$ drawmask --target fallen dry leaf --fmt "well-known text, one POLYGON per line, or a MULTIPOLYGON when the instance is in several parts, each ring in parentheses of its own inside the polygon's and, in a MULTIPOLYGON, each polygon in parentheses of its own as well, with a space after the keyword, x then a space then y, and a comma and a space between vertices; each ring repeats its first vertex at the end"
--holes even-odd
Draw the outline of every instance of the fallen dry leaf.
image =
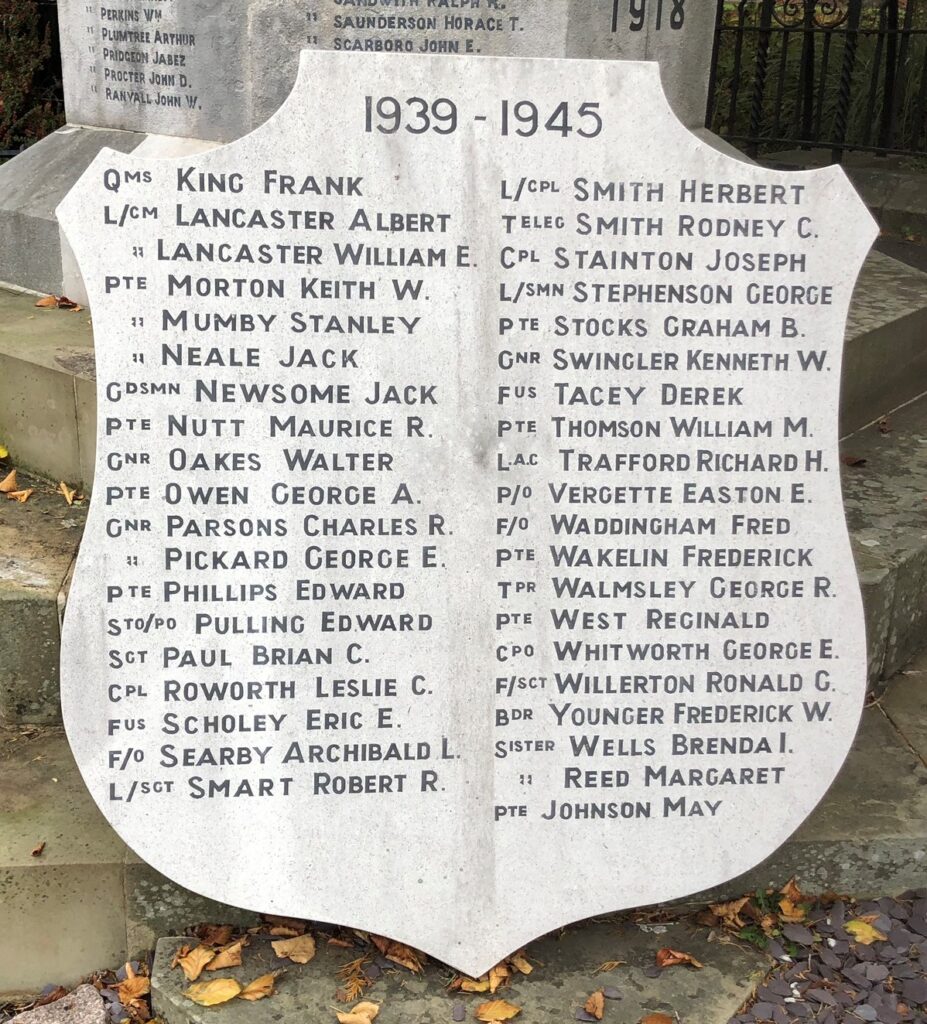
POLYGON ((58 488, 58 491, 65 499, 68 506, 72 506, 77 490, 70 488, 64 481, 60 481, 58 488))
POLYGON ((597 990, 589 996, 583 1007, 586 1012, 595 1017, 596 1020, 602 1020, 604 1015, 605 1001, 603 990, 597 990))
POLYGON ((490 994, 495 994, 499 987, 505 983, 510 976, 510 972, 508 968, 504 963, 501 963, 491 969, 489 973, 489 986, 490 994))
POLYGON ((850 467, 859 467, 864 465, 868 462, 866 458, 850 454, 841 455, 841 462, 850 467))
POLYGON ((522 1012, 520 1008, 501 999, 480 1004, 476 1009, 474 1014, 477 1020, 490 1023, 510 1020, 522 1012))
POLYGON ((384 954, 387 959, 415 973, 423 973, 423 956, 412 948, 397 942, 391 942, 384 954))
POLYGON ((607 961, 597 967, 594 973, 607 973, 612 971, 625 964, 626 962, 618 960, 613 960, 611 961, 607 961))
POLYGON ((133 1005, 150 992, 150 980, 146 977, 133 976, 126 979, 114 987, 119 995, 119 1001, 125 1006, 133 1005))
POLYGON ((17 475, 16 470, 11 470, 0 482, 0 493, 9 493, 15 491, 17 488, 17 475))
POLYGON ((749 896, 739 899, 724 903, 711 904, 708 909, 728 928, 738 929, 745 927, 746 923, 740 915, 745 906, 749 901, 749 896))
POLYGON ((530 975, 533 971, 533 967, 526 958, 523 953, 519 953, 510 958, 510 962, 514 968, 524 975, 530 975))
POLYGON ((69 310, 78 310, 81 308, 77 303, 65 296, 61 296, 57 298, 56 304, 57 308, 69 310))
POLYGON ((308 931, 308 923, 303 920, 268 914, 262 915, 263 919, 271 929, 278 928, 283 928, 291 930, 296 935, 302 935, 308 931))
POLYGON ((235 979, 217 979, 210 981, 193 984, 182 994, 191 1001, 203 1006, 214 1006, 230 1001, 239 995, 242 990, 241 986, 235 979))
POLYGON ((459 987, 462 991, 473 993, 480 993, 489 991, 490 984, 489 977, 484 975, 482 978, 476 980, 467 978, 462 980, 459 987))
POLYGON ((0 444, 0 459, 7 458, 9 455, 9 451, 4 445, 0 444))
POLYGON ((676 1024, 676 1021, 668 1015, 661 1013, 653 1013, 655 1014, 650 1014, 641 1019, 640 1024, 676 1024))
POLYGON ((807 913, 806 909, 792 902, 791 900, 784 898, 779 903, 781 919, 788 923, 800 923, 804 921, 807 913))
POLYGON ((206 970, 213 971, 233 967, 240 966, 242 962, 242 954, 243 940, 240 939, 235 942, 227 945, 219 949, 214 958, 207 963, 206 970))
POLYGON ((43 852, 46 846, 46 841, 40 841, 33 849, 31 852, 31 856, 35 857, 39 857, 43 852))
POLYGON ((238 998, 244 999, 248 1001, 256 1001, 269 996, 273 994, 275 979, 282 972, 276 971, 260 976, 251 982, 238 994, 238 998))
POLYGON ((225 946, 230 942, 234 933, 233 925, 222 925, 208 924, 204 923, 199 925, 195 928, 193 933, 206 945, 225 946))
POLYGON ((656 954, 656 961, 658 966, 662 968, 667 968, 672 966, 688 964, 700 970, 704 965, 688 953, 664 947, 658 950, 656 954))
POLYGON ((861 918, 849 921, 843 926, 845 931, 853 936, 858 943, 868 946, 877 941, 884 941, 888 937, 874 927, 870 921, 861 918))
POLYGON ((886 435, 892 432, 892 425, 891 420, 888 416, 884 416, 879 419, 877 425, 878 429, 881 434, 886 435))
POLYGON ((172 970, 177 967, 180 960, 190 952, 191 946, 187 945, 182 945, 175 953, 170 966, 172 970))
POLYGON ((343 939, 334 937, 330 937, 327 941, 328 945, 349 949, 354 948, 353 943, 343 939))
POLYGON ((366 1001, 357 1004, 352 1010, 345 1012, 336 1010, 336 1014, 339 1024, 371 1024, 378 1014, 380 1008, 378 1004, 366 1001))
POLYGON ((797 885, 794 876, 780 889, 780 895, 793 904, 799 904, 805 897, 797 885))
POLYGON ((34 306, 37 308, 57 308, 58 302, 58 297, 53 295, 47 295, 35 302, 34 306))
POLYGON ((27 502, 30 497, 34 492, 34 488, 30 488, 23 490, 18 490, 7 493, 7 498, 16 500, 21 503, 27 502))
POLYGON ((206 966, 216 955, 216 951, 204 945, 199 945, 177 961, 188 981, 195 982, 206 966))
POLYGON ((305 964, 311 961, 316 953, 316 944, 314 939, 311 935, 305 934, 297 937, 277 940, 271 943, 278 958, 289 958, 293 963, 305 964))

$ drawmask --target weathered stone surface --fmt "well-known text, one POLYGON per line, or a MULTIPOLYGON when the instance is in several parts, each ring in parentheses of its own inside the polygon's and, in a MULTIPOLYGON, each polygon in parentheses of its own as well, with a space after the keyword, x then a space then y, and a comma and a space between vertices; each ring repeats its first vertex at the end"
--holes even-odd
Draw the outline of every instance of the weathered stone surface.
MULTIPOLYGON (((644 929, 628 922, 604 920, 572 926, 529 945, 526 956, 537 966, 530 976, 520 976, 494 995, 447 992, 448 971, 431 964, 420 977, 390 964, 361 998, 381 1004, 377 1021, 386 1024, 407 1024, 411 1021, 438 1024, 454 1020, 454 1006, 463 1005, 467 1020, 472 1020, 475 1008, 491 998, 504 999, 522 1008, 520 1018, 531 1024, 559 1024, 577 1019, 577 1012, 593 992, 607 987, 621 997, 608 1000, 605 1019, 635 1022, 648 1013, 679 1014, 679 1020, 701 1024, 726 1024, 768 970, 770 960, 750 947, 707 941, 707 932, 673 924, 644 929), (706 965, 701 971, 680 967, 654 972, 656 950, 666 946, 687 951, 706 965), (608 973, 596 973, 603 963, 617 959, 625 963, 608 973)), ((266 1022, 334 1020, 333 1005, 344 1010, 355 1004, 337 1003, 335 993, 340 984, 335 972, 360 954, 356 951, 330 946, 321 937, 316 958, 304 966, 278 960, 265 937, 258 937, 244 950, 241 968, 214 972, 214 977, 234 977, 243 984, 280 967, 286 968, 273 996, 253 1004, 238 1000, 223 1005, 220 1011, 229 1024, 262 1024, 266 1022)), ((213 1020, 217 1013, 191 1003, 181 994, 188 986, 181 971, 169 967, 182 938, 164 938, 158 942, 152 976, 153 1007, 167 1024, 191 1024, 213 1020)))
POLYGON ((66 292, 59 227, 54 210, 103 147, 129 152, 136 147, 143 136, 128 132, 87 129, 69 125, 51 134, 15 158, 0 165, 0 281, 55 294, 66 292))
POLYGON ((105 1006, 99 993, 92 985, 82 985, 66 996, 50 1004, 15 1016, 9 1024, 106 1024, 107 1018, 105 1006))
POLYGON ((76 767, 62 731, 26 736, 17 732, 0 732, 0 918, 0 992, 40 991, 47 983, 70 985, 94 970, 117 965, 125 958, 124 846, 92 802, 76 767), (45 844, 40 855, 32 855, 41 842, 45 844))
MULTIPOLYGON (((58 597, 77 551, 86 515, 86 508, 67 506, 61 495, 54 495, 48 484, 21 473, 18 477, 20 488, 34 487, 34 493, 26 504, 4 499, 0 504, 0 613, 3 623, 3 657, 0 672, 0 723, 60 723, 59 676, 60 632, 58 614, 58 597)), ((5 476, 8 466, 0 472, 5 476)))
POLYGON ((700 0, 670 0, 642 5, 620 0, 509 0, 504 4, 457 8, 443 5, 410 9, 342 4, 336 0, 239 0, 233 5, 216 0, 170 1, 151 8, 136 0, 116 9, 87 5, 81 0, 63 0, 59 3, 67 116, 70 122, 139 131, 229 141, 260 125, 280 107, 294 82, 301 48, 405 52, 444 49, 451 58, 455 53, 500 56, 594 58, 661 61, 665 92, 683 121, 698 128, 704 123, 716 11, 700 0))

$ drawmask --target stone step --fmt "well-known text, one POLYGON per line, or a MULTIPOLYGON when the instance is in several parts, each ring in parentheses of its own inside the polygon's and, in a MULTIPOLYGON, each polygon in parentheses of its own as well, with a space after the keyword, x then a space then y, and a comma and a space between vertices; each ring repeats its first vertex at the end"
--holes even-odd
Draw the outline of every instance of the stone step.
MULTIPOLYGON (((924 524, 924 497, 927 493, 927 401, 925 397, 892 414, 888 434, 872 426, 843 440, 842 450, 860 461, 854 466, 843 466, 844 499, 867 619, 870 682, 876 686, 896 673, 927 643, 927 529, 924 524)), ((27 504, 0 501, 0 601, 8 611, 7 622, 15 623, 0 684, 0 723, 56 723, 61 721, 57 681, 59 617, 65 605, 67 574, 76 552, 86 514, 82 503, 69 509, 48 483, 37 482, 37 492, 27 504)))
MULTIPOLYGON (((508 1000, 522 1010, 516 1020, 531 1024, 564 1024, 577 1019, 576 1013, 595 990, 607 990, 604 1021, 636 1022, 649 1013, 680 1014, 678 1019, 705 1024, 726 1024, 767 974, 771 960, 747 944, 709 942, 708 929, 694 930, 684 923, 674 923, 656 931, 625 920, 603 920, 569 928, 531 944, 528 951, 535 968, 529 976, 519 976, 495 995, 448 992, 449 971, 429 962, 418 976, 404 970, 384 970, 370 990, 351 1002, 337 1006, 335 994, 340 985, 337 972, 360 954, 356 950, 319 943, 314 960, 302 966, 288 962, 272 997, 256 1003, 234 1000, 218 1008, 226 1024, 306 1024, 336 1020, 332 1006, 344 1011, 364 999, 381 1005, 376 1024, 442 1024, 461 1019, 460 1008, 472 1022, 476 1007, 490 999, 508 1000), (661 948, 684 949, 705 965, 702 970, 678 969, 650 977, 656 953, 661 948), (605 962, 620 959, 621 966, 608 973, 596 973, 605 962)), ((153 1010, 165 1024, 197 1024, 214 1021, 218 1010, 196 1006, 182 995, 188 985, 181 970, 170 968, 175 952, 187 939, 170 937, 159 940, 152 972, 153 1010)), ((281 967, 267 937, 255 937, 244 951, 241 966, 201 976, 208 979, 233 977, 243 984, 281 967)))
MULTIPOLYGON (((72 984, 91 970, 112 966, 153 948, 160 936, 182 934, 190 926, 204 921, 252 925, 257 915, 212 903, 174 884, 137 859, 108 826, 85 789, 61 730, 32 728, 0 732, 0 901, 3 907, 3 926, 0 930, 0 993, 40 990, 46 983, 72 984), (40 856, 32 853, 42 841, 46 844, 40 856)), ((749 873, 720 887, 712 894, 718 898, 734 898, 758 886, 781 885, 794 873, 805 892, 835 890, 861 897, 894 894, 922 885, 927 863, 927 657, 923 657, 892 683, 881 703, 866 709, 856 741, 843 771, 818 809, 774 855, 749 873)), ((577 970, 585 971, 588 957, 600 963, 617 957, 613 946, 599 941, 594 929, 578 928, 577 970)), ((181 1019, 166 1004, 175 998, 165 987, 160 1008, 169 1022, 181 1019)), ((574 977, 561 995, 572 1000, 574 977)), ((689 1014, 684 1019, 711 1021, 715 1018, 689 1014)))
MULTIPOLYGON (((25 505, 0 495, 0 615, 3 623, 3 657, 0 669, 0 725, 15 723, 53 723, 60 722, 59 679, 60 626, 71 572, 86 519, 86 502, 77 502, 70 507, 53 485, 18 472, 17 481, 21 489, 35 488, 25 505)), ((8 465, 0 461, 0 478, 8 473, 8 465)))
MULTIPOLYGON (((96 398, 93 341, 89 312, 36 309, 34 295, 0 287, 0 437, 19 463, 43 475, 79 484, 89 492, 92 487, 96 436, 96 398)), ((847 435, 927 391, 927 284, 926 273, 875 250, 864 265, 849 313, 843 366, 840 417, 841 435, 847 435)))

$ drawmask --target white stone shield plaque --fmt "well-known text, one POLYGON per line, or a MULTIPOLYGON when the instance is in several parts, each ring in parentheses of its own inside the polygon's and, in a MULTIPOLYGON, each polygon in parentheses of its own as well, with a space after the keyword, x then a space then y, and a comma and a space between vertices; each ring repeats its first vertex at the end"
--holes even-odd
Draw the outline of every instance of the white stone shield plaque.
POLYGON ((104 150, 58 211, 89 288, 96 343, 99 405, 95 491, 64 625, 61 692, 68 735, 88 787, 115 829, 141 857, 185 887, 236 906, 351 925, 400 939, 475 976, 533 937, 577 918, 696 893, 750 869, 786 840, 819 801, 839 770, 857 727, 867 675, 862 606, 841 503, 836 423, 844 326, 854 280, 877 229, 839 167, 786 175, 730 158, 689 133, 673 118, 652 64, 308 53, 287 104, 253 135, 195 158, 148 160, 104 150))

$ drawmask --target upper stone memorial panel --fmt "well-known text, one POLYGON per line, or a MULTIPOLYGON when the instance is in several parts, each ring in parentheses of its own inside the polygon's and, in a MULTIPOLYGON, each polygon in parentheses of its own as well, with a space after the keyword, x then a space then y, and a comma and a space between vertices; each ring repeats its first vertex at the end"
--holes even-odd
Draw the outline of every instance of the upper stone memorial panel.
POLYGON ((341 51, 658 60, 661 64, 664 87, 678 116, 690 127, 704 124, 715 11, 707 0, 234 0, 118 0, 104 4, 59 0, 67 117, 71 123, 218 141, 233 141, 262 123, 282 105, 295 79, 299 51, 306 47, 341 51))

